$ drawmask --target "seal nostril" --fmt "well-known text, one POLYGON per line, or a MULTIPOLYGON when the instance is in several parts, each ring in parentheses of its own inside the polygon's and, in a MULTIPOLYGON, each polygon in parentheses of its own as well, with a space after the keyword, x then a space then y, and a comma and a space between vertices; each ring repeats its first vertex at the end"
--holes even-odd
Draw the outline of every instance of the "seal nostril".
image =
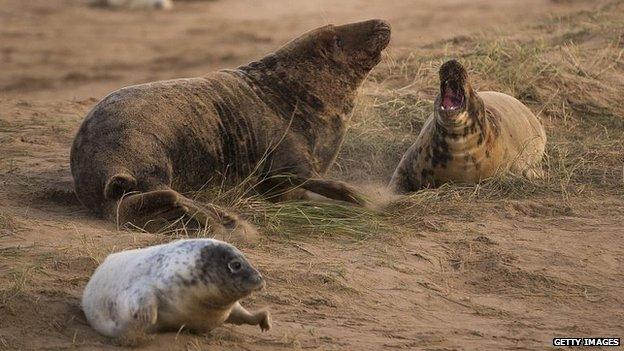
POLYGON ((389 23, 385 21, 381 20, 378 20, 378 21, 374 28, 375 31, 384 31, 391 32, 391 27, 389 23))

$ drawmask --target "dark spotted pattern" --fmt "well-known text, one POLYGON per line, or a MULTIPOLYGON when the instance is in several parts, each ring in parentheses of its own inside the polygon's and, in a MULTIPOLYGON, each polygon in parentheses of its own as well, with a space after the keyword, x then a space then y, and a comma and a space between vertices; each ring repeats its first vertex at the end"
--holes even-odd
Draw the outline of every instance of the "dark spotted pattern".
POLYGON ((490 135, 494 138, 500 136, 501 126, 501 113, 497 109, 492 106, 488 106, 485 111, 485 113, 487 120, 487 125, 489 126, 489 130, 490 135))
POLYGON ((431 158, 431 168, 440 167, 445 168, 448 162, 452 161, 453 158, 449 151, 449 147, 444 133, 437 132, 434 136, 431 146, 432 153, 431 158))
POLYGON ((233 299, 232 302, 244 297, 248 295, 259 287, 263 279, 259 272, 250 264, 239 251, 230 247, 222 246, 207 246, 202 248, 199 257, 196 262, 197 279, 204 284, 217 286, 223 295, 233 299), (240 269, 237 271, 232 271, 228 265, 233 262, 240 263, 240 269))
POLYGON ((161 282, 166 290, 155 291, 161 309, 167 310, 169 306, 175 306, 177 298, 184 295, 188 289, 197 289, 215 292, 209 287, 216 287, 220 295, 206 296, 203 302, 207 305, 222 306, 229 305, 257 290, 263 282, 262 276, 246 259, 243 254, 234 247, 224 243, 199 239, 181 241, 163 247, 145 260, 150 264, 148 275, 161 282), (239 272, 231 272, 227 265, 234 260, 240 262, 242 267, 239 272), (171 271, 171 267, 179 267, 178 270, 171 271))
POLYGON ((397 192, 405 192, 417 190, 423 187, 436 186, 436 172, 448 169, 451 164, 457 163, 462 164, 460 168, 465 172, 481 170, 481 164, 474 154, 466 153, 458 159, 454 159, 453 154, 459 154, 463 152, 453 148, 469 139, 475 144, 473 152, 479 152, 484 151, 485 157, 489 158, 493 144, 500 132, 500 113, 492 108, 486 111, 485 104, 471 85, 466 71, 456 60, 450 60, 442 65, 439 72, 440 82, 440 91, 434 103, 434 112, 430 118, 430 123, 425 124, 426 131, 406 153, 400 163, 391 181, 391 185, 397 192), (451 89, 454 94, 461 94, 464 98, 464 103, 462 107, 452 110, 441 109, 442 95, 446 89, 451 89))

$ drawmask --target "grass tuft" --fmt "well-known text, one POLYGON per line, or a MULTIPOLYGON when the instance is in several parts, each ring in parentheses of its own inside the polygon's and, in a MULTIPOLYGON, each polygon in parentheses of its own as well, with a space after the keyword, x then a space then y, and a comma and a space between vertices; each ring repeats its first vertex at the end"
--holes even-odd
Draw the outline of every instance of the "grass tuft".
POLYGON ((402 155, 415 140, 429 114, 438 89, 438 69, 443 62, 452 57, 458 58, 468 69, 474 86, 480 91, 495 90, 517 97, 534 111, 545 125, 548 137, 543 179, 529 180, 512 175, 501 175, 474 185, 448 184, 436 189, 428 189, 393 200, 380 212, 335 203, 329 204, 298 201, 275 204, 245 194, 250 187, 251 178, 233 189, 217 193, 204 193, 199 198, 235 210, 269 233, 289 238, 304 235, 340 235, 361 240, 392 228, 395 232, 404 226, 427 225, 425 217, 447 212, 456 205, 474 201, 491 201, 552 196, 566 202, 571 197, 590 192, 624 195, 624 48, 624 0, 616 0, 596 9, 545 20, 527 29, 525 37, 511 37, 492 32, 455 38, 409 51, 389 52, 370 77, 357 101, 342 148, 330 176, 361 184, 386 185, 402 155))
POLYGON ((257 202, 252 205, 251 217, 253 222, 265 228, 269 233, 289 238, 304 235, 329 236, 339 235, 349 237, 356 240, 363 240, 384 230, 387 226, 383 220, 385 215, 359 207, 346 204, 332 203, 321 203, 302 201, 291 201, 277 204, 273 204, 265 202, 257 202))
POLYGON ((5 213, 0 213, 0 237, 5 236, 12 235, 17 229, 17 223, 12 217, 5 213))
POLYGON ((350 130, 338 160, 338 166, 333 171, 336 176, 352 181, 372 181, 387 183, 402 155, 415 140, 422 125, 431 112, 438 87, 437 70, 442 63, 452 57, 458 58, 467 68, 475 87, 481 91, 496 90, 516 97, 529 106, 544 122, 548 136, 547 153, 544 165, 548 173, 545 181, 535 184, 509 178, 505 181, 496 180, 497 186, 491 181, 473 187, 471 191, 492 191, 492 197, 525 197, 554 192, 567 196, 591 189, 623 194, 624 130, 624 27, 624 1, 617 0, 591 11, 581 11, 574 14, 546 20, 528 31, 528 36, 523 38, 507 37, 503 38, 495 33, 486 33, 443 41, 409 52, 402 52, 389 56, 370 76, 372 88, 365 91, 353 117, 350 130), (511 184, 505 191, 503 184, 511 184))

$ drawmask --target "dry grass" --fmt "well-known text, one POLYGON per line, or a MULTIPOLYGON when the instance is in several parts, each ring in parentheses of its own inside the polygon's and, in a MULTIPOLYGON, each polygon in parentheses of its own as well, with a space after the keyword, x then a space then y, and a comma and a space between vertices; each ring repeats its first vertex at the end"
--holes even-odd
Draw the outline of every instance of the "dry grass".
MULTIPOLYGON (((38 257, 27 264, 10 268, 6 277, 8 281, 4 281, 0 288, 0 308, 11 308, 11 302, 16 299, 25 295, 27 291, 32 285, 33 274, 42 272, 41 265, 45 257, 38 257)), ((33 247, 9 247, 0 249, 0 256, 7 259, 11 259, 17 261, 27 256, 33 247)))
POLYGON ((14 299, 22 295, 27 287, 29 283, 32 272, 32 269, 25 269, 21 270, 16 270, 10 273, 10 282, 8 283, 6 288, 0 290, 0 306, 5 307, 10 307, 10 302, 14 299))
POLYGON ((352 181, 386 184, 402 154, 413 142, 430 112, 437 90, 437 68, 448 58, 457 57, 465 64, 479 90, 496 90, 515 96, 528 105, 544 122, 549 137, 544 167, 547 171, 545 179, 529 180, 511 175, 502 175, 475 185, 450 184, 437 189, 429 189, 398 199, 387 206, 384 215, 377 217, 350 209, 320 209, 311 205, 289 204, 263 208, 268 216, 280 216, 267 221, 273 232, 281 230, 282 225, 292 225, 296 228, 308 218, 325 220, 313 223, 323 228, 326 223, 333 232, 349 232, 361 227, 376 230, 390 223, 422 223, 422 215, 449 208, 449 204, 480 200, 516 199, 549 196, 559 197, 565 204, 571 197, 590 192, 624 194, 624 54, 624 1, 616 0, 597 10, 547 20, 530 29, 528 38, 504 39, 495 34, 484 34, 473 37, 459 37, 412 52, 388 54, 380 67, 370 76, 369 87, 358 101, 343 148, 333 172, 335 176, 352 181))
POLYGON ((350 180, 387 182, 402 154, 415 139, 424 121, 430 113, 437 90, 437 67, 450 57, 456 57, 463 62, 470 72, 477 89, 501 91, 516 97, 528 105, 545 123, 549 139, 545 167, 549 172, 546 180, 535 182, 511 178, 485 182, 473 188, 471 192, 478 192, 488 197, 526 197, 545 192, 554 192, 567 196, 589 190, 597 190, 621 193, 624 182, 622 163, 624 156, 623 142, 624 134, 624 52, 624 1, 614 1, 594 12, 580 12, 573 15, 548 20, 529 30, 530 38, 500 39, 509 35, 484 34, 473 37, 461 37, 435 44, 417 51, 388 56, 385 63, 370 77, 377 89, 369 89, 361 100, 352 122, 352 126, 339 159, 336 173, 350 180), (370 155, 363 163, 360 155, 370 155))
POLYGON ((255 197, 249 197, 246 191, 255 179, 251 177, 232 189, 216 192, 198 192, 192 197, 209 201, 240 212, 270 235, 289 238, 304 235, 339 235, 358 240, 383 232, 391 226, 395 233, 403 225, 423 225, 422 217, 457 204, 478 200, 489 201, 553 196, 567 202, 569 198, 591 192, 622 194, 624 189, 624 57, 624 0, 615 0, 595 11, 549 19, 529 29, 527 37, 511 39, 509 35, 489 33, 443 41, 411 52, 390 53, 369 78, 367 88, 360 97, 350 121, 350 127, 332 175, 346 180, 383 186, 389 179, 403 152, 412 144, 431 110, 437 90, 437 71, 442 62, 456 56, 467 67, 478 90, 496 90, 515 96, 529 106, 543 121, 547 129, 548 143, 544 166, 547 175, 544 179, 529 180, 511 175, 501 175, 476 185, 449 184, 439 188, 425 190, 394 200, 381 212, 337 204, 324 204, 299 201, 274 204, 255 197))
POLYGON ((272 236, 284 238, 289 238, 307 236, 342 236, 349 237, 355 240, 361 240, 382 230, 385 226, 383 219, 387 215, 377 211, 338 202, 331 202, 289 201, 277 203, 270 202, 257 196, 250 196, 244 191, 245 185, 240 185, 224 192, 212 192, 208 190, 192 194, 193 199, 207 201, 234 210, 256 225, 262 228, 264 232, 272 236))
POLYGON ((250 206, 252 216, 252 221, 263 227, 268 233, 284 237, 291 237, 301 235, 318 235, 322 236, 335 235, 342 235, 350 237, 356 240, 362 240, 385 229, 387 225, 384 221, 385 214, 379 213, 359 207, 334 203, 314 203, 302 201, 294 201, 277 204, 272 204, 264 202, 257 202, 250 206))
POLYGON ((3 213, 0 212, 0 237, 5 236, 12 235, 17 229, 17 224, 16 222, 10 215, 3 213))

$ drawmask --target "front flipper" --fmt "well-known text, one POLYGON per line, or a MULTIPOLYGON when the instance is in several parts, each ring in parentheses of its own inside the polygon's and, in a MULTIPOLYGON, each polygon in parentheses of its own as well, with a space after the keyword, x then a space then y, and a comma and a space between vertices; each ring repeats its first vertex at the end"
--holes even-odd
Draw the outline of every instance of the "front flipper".
POLYGON ((408 175, 405 164, 405 156, 401 161, 398 166, 395 170, 391 179, 387 187, 392 191, 397 194, 405 194, 411 191, 420 187, 410 183, 410 176, 408 175))
POLYGON ((115 341, 122 346, 138 346, 150 340, 149 333, 155 330, 158 317, 158 301, 154 294, 150 291, 134 291, 126 297, 125 323, 123 323, 123 329, 115 341))
POLYGON ((237 325, 247 324, 252 325, 259 325, 262 331, 267 331, 271 329, 272 325, 271 317, 269 311, 265 310, 262 310, 251 313, 244 308, 237 302, 230 313, 227 320, 224 322, 237 325))
POLYGON ((133 320, 138 326, 148 328, 156 324, 158 316, 158 306, 156 298, 151 295, 149 296, 143 296, 139 298, 135 301, 131 302, 131 309, 130 309, 133 320))

